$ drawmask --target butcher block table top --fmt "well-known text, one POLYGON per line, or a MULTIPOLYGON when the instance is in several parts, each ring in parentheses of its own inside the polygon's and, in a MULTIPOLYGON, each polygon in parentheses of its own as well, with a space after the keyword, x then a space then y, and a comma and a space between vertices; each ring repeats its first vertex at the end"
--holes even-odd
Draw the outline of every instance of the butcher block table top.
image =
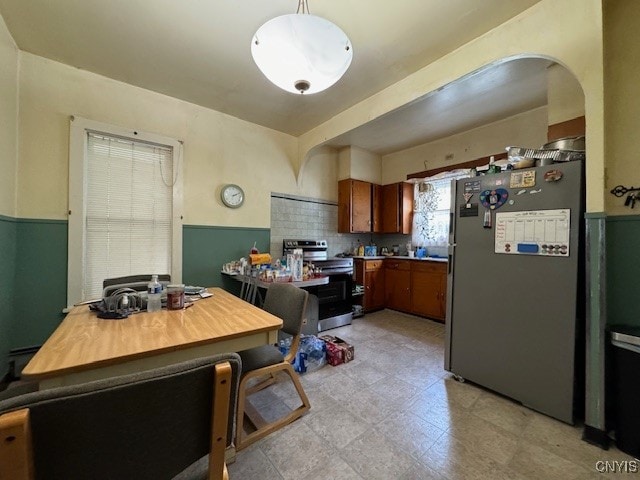
POLYGON ((282 320, 244 301, 220 288, 210 288, 211 297, 198 300, 187 308, 180 310, 162 310, 155 313, 141 312, 120 320, 99 319, 86 305, 74 307, 59 326, 22 371, 22 378, 39 381, 41 389, 84 382, 148 369, 223 352, 238 351, 265 344, 276 343, 277 332, 282 326, 282 320))

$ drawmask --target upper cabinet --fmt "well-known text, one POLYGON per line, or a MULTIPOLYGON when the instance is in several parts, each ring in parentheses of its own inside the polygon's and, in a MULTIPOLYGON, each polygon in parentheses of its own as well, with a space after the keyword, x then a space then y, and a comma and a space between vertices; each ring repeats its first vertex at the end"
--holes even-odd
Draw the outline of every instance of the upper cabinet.
POLYGON ((372 231, 375 233, 382 233, 382 186, 376 184, 372 184, 372 231))
POLYGON ((393 233, 410 234, 412 226, 413 198, 413 194, 414 188, 413 184, 402 182, 386 185, 381 187, 382 221, 381 233, 393 233))
POLYGON ((338 233, 352 233, 373 232, 372 199, 373 185, 368 182, 350 179, 347 179, 339 181, 338 197, 338 233))
POLYGON ((382 233, 394 233, 411 234, 413 201, 413 185, 405 182, 401 182, 382 186, 363 181, 351 179, 339 180, 338 199, 338 233, 361 233, 365 232, 382 233))

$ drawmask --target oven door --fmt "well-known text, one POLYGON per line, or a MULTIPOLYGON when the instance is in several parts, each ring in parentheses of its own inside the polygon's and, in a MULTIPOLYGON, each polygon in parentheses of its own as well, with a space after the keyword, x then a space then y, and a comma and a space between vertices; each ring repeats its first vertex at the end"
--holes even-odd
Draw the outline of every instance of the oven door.
POLYGON ((351 296, 352 282, 351 275, 345 274, 343 275, 335 275, 331 276, 328 284, 317 286, 317 293, 319 308, 319 318, 324 319, 345 314, 352 311, 352 300, 351 296))

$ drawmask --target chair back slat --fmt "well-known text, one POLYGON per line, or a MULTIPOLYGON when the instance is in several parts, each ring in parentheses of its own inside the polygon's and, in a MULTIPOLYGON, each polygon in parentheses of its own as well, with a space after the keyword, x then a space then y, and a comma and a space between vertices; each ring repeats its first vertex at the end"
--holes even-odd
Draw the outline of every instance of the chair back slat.
POLYGON ((282 319, 283 323, 282 331, 295 337, 300 333, 304 316, 306 312, 306 308, 308 297, 308 292, 289 283, 274 283, 268 288, 263 308, 264 310, 282 319))

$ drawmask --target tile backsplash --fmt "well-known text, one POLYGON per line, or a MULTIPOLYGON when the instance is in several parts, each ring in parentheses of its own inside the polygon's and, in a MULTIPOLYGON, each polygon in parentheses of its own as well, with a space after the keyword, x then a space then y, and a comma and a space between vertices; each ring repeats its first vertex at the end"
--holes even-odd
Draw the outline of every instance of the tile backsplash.
POLYGON ((271 239, 270 252, 273 258, 282 257, 282 239, 299 239, 326 240, 328 245, 328 256, 332 257, 339 253, 352 251, 360 242, 365 245, 369 245, 372 241, 379 247, 386 246, 390 249, 393 244, 399 244, 401 253, 406 251, 405 244, 411 240, 411 235, 354 234, 348 234, 338 233, 338 207, 336 202, 325 200, 275 193, 271 194, 271 239))

